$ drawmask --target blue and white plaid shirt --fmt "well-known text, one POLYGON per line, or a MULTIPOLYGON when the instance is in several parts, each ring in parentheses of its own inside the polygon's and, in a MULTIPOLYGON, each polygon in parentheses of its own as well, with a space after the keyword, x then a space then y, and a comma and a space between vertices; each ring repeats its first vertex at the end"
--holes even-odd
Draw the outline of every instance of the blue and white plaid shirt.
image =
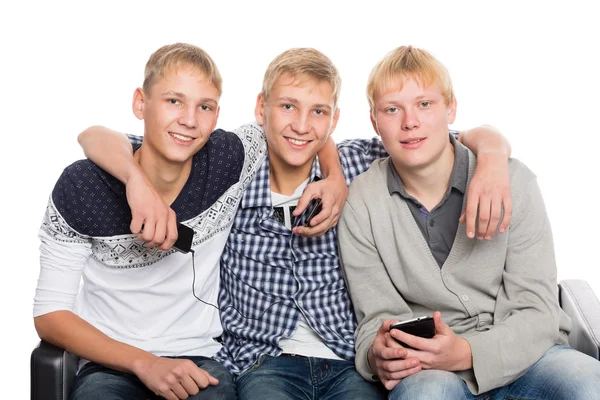
MULTIPOLYGON (((351 362, 354 358, 354 334, 356 327, 356 320, 338 260, 336 228, 330 229, 323 237, 309 238, 293 235, 291 231, 275 219, 272 205, 269 172, 269 158, 267 157, 252 183, 247 188, 235 217, 234 224, 221 260, 221 286, 219 300, 223 329, 223 348, 216 356, 233 374, 239 374, 253 365, 262 354, 277 356, 281 354, 279 339, 292 336, 298 325, 299 319, 302 315, 307 323, 336 355, 351 362)), ((341 142, 338 146, 343 169, 348 184, 359 174, 367 170, 375 159, 388 156, 379 138, 367 140, 348 140, 341 142)), ((311 170, 310 182, 322 175, 316 159, 311 170)), ((303 223, 305 218, 297 218, 296 225, 303 223)))

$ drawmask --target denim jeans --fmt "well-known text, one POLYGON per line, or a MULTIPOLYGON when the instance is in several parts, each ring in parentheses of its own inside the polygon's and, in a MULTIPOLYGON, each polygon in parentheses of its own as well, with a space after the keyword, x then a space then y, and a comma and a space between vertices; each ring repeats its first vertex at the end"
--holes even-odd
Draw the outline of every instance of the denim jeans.
POLYGON ((568 400, 600 399, 600 361, 594 359, 567 346, 557 345, 551 348, 522 376, 510 384, 490 391, 477 396, 472 395, 463 380, 457 375, 451 372, 436 370, 423 370, 402 380, 389 394, 389 400, 420 399, 505 399, 516 400, 521 399, 568 400))
POLYGON ((238 399, 243 400, 257 399, 282 400, 302 399, 307 400, 367 400, 385 399, 387 394, 382 384, 365 381, 356 370, 352 361, 338 360, 297 356, 292 357, 286 356, 275 357, 261 356, 256 364, 237 378, 238 399))
MULTIPOLYGON (((75 387, 71 399, 76 400, 148 400, 161 399, 162 397, 157 396, 149 389, 134 375, 113 370, 91 362, 83 367, 76 377, 75 387)), ((236 399, 235 388, 232 377, 224 366, 210 358, 198 356, 178 357, 191 360, 198 366, 220 381, 217 386, 210 386, 187 399, 193 400, 206 399, 225 400, 236 399)))

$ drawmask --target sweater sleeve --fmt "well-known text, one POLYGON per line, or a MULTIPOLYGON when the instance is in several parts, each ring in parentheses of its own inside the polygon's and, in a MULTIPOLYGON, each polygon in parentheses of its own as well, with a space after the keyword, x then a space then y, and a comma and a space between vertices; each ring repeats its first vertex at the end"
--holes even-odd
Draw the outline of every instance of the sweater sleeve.
POLYGON ((82 273, 88 258, 91 254, 91 242, 89 238, 82 235, 69 226, 55 207, 54 202, 50 199, 39 234, 40 244, 40 271, 34 301, 33 315, 35 317, 61 310, 73 311, 75 303, 79 290, 82 273))
POLYGON ((556 268, 551 229, 540 190, 533 176, 515 203, 515 217, 508 232, 508 244, 504 271, 502 277, 502 284, 498 293, 494 313, 494 326, 489 330, 466 338, 472 348, 473 368, 475 383, 470 389, 473 393, 478 394, 510 383, 525 373, 527 369, 543 356, 546 351, 557 342, 559 330, 559 309, 556 279, 556 268))
POLYGON ((388 272, 376 247, 371 233, 373 229, 366 206, 359 201, 355 202, 350 198, 357 187, 350 188, 351 192, 349 199, 344 208, 338 226, 338 238, 340 258, 357 319, 358 325, 355 335, 356 339, 356 356, 355 360, 357 371, 366 379, 372 381, 378 379, 374 372, 369 365, 367 357, 368 351, 371 346, 382 323, 387 319, 405 319, 410 318, 412 314, 410 309, 390 279, 388 272))

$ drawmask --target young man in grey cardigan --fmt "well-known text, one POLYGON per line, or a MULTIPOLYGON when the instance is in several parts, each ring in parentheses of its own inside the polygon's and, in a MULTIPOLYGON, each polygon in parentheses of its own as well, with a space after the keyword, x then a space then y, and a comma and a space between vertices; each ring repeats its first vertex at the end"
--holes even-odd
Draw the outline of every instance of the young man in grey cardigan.
POLYGON ((600 399, 600 362, 566 346, 571 322, 559 307, 557 299, 556 271, 551 230, 535 175, 523 164, 513 158, 509 165, 513 195, 513 219, 507 231, 488 240, 469 239, 463 229, 458 229, 458 218, 465 204, 465 194, 475 166, 475 156, 448 134, 448 125, 454 122, 456 105, 450 77, 445 67, 427 52, 409 46, 395 49, 376 65, 369 79, 368 90, 372 123, 390 156, 379 160, 353 182, 338 228, 341 257, 359 324, 356 335, 356 367, 365 379, 380 380, 390 391, 390 399, 464 399, 487 393, 495 398, 600 399), (433 317, 437 334, 429 340, 389 328, 391 323, 425 315, 433 317))

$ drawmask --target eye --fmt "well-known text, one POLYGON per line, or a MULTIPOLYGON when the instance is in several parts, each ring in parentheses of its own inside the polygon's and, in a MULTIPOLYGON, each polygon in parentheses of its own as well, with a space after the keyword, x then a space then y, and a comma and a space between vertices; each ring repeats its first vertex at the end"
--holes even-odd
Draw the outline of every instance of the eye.
POLYGON ((316 113, 314 114, 321 115, 326 115, 326 111, 322 109, 317 109, 313 111, 316 113))
POLYGON ((389 107, 385 109, 385 112, 389 114, 393 114, 397 112, 398 110, 398 108, 396 107, 389 107))
POLYGON ((431 102, 429 101, 424 101, 420 103, 420 105, 422 108, 426 108, 430 106, 431 104, 431 102))
POLYGON ((171 98, 171 99, 166 100, 171 104, 177 105, 181 104, 180 100, 171 98))
POLYGON ((200 108, 204 111, 211 111, 212 109, 213 108, 208 105, 201 105, 200 108))
POLYGON ((282 107, 284 110, 291 110, 293 109, 293 105, 291 104, 283 104, 282 107))

